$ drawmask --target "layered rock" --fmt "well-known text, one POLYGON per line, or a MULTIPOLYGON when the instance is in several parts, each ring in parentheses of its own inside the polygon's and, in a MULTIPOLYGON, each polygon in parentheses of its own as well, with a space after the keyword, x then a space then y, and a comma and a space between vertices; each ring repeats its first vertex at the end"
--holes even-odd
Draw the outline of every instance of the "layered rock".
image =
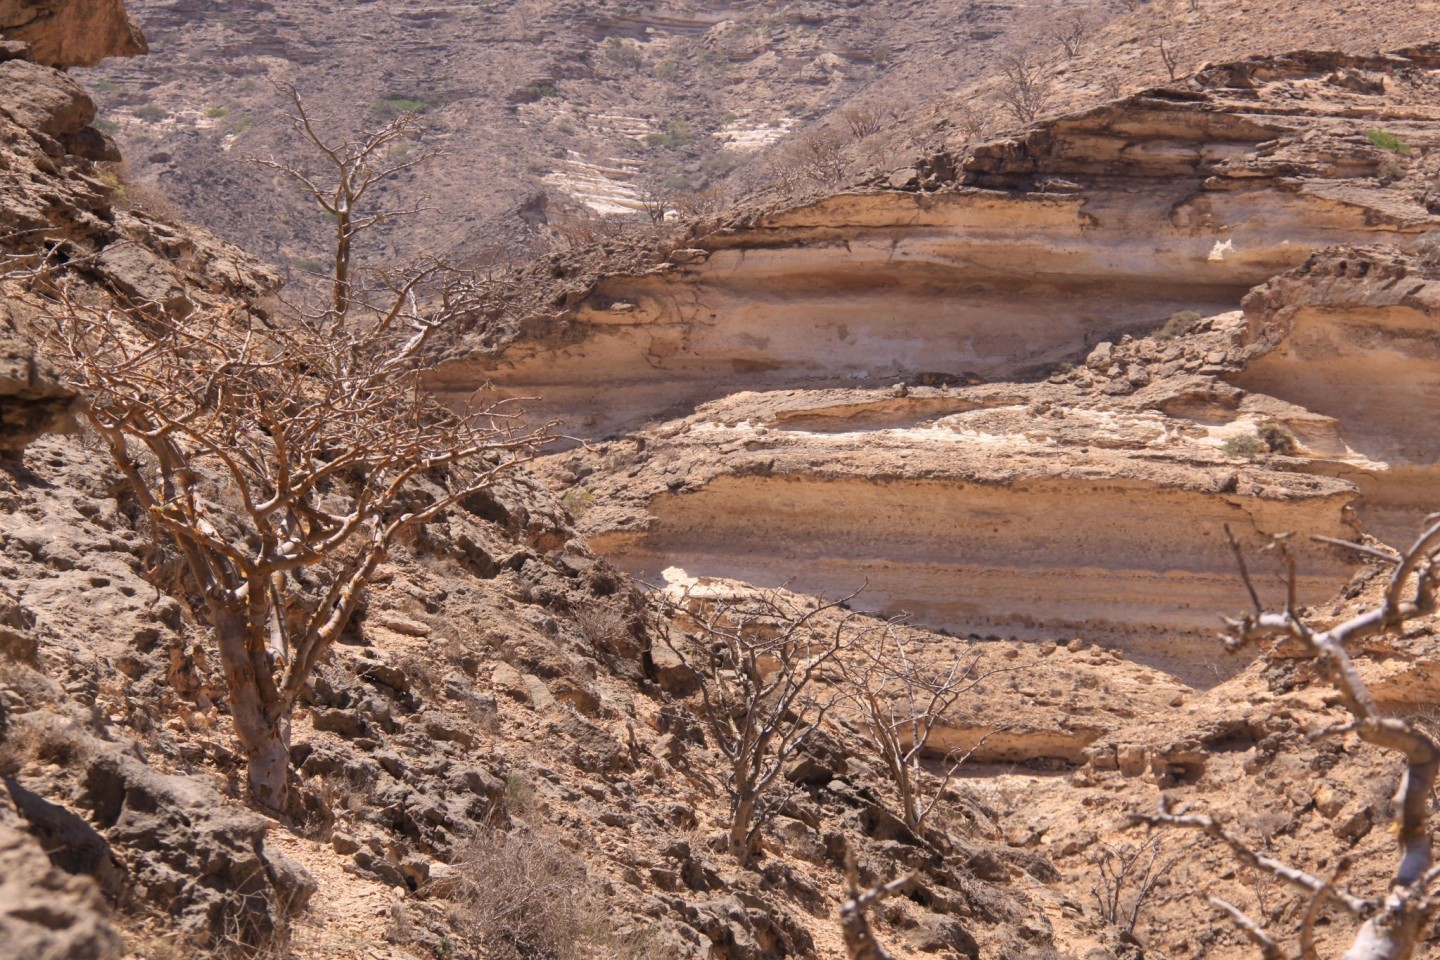
POLYGON ((770 214, 703 237, 649 274, 609 278, 547 335, 517 343, 482 361, 452 363, 435 382, 461 396, 486 377, 518 395, 542 397, 537 409, 563 416, 576 435, 601 436, 667 410, 744 389, 851 384, 922 376, 1028 378, 1060 361, 1078 361, 1098 342, 1159 327, 1177 309, 1211 313, 1234 308, 1246 291, 1326 245, 1377 238, 1414 239, 1432 220, 1411 186, 1380 190, 1381 167, 1401 161, 1366 138, 1377 125, 1417 148, 1438 141, 1440 112, 1426 92, 1440 59, 1428 49, 1375 58, 1302 54, 1215 67, 1188 81, 1037 126, 1021 137, 982 146, 963 158, 942 156, 873 188, 770 214))

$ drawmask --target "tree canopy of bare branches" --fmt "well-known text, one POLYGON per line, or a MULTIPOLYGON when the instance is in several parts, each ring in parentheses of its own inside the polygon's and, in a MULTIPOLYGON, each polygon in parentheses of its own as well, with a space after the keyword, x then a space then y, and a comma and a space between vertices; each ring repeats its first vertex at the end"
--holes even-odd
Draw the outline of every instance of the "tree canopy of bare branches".
MULTIPOLYGON (((1378 635, 1402 631, 1408 621, 1435 613, 1440 586, 1440 516, 1435 516, 1411 548, 1395 555, 1367 546, 1320 538, 1353 549, 1393 567, 1380 603, 1323 631, 1308 622, 1296 604, 1296 563, 1283 534, 1267 548, 1279 556, 1289 579, 1284 609, 1267 612, 1251 579, 1243 556, 1233 536, 1230 540, 1254 609, 1239 619, 1228 620, 1227 645, 1232 651, 1281 637, 1295 641, 1317 661, 1351 720, 1313 732, 1312 739, 1351 734, 1382 750, 1398 755, 1406 763, 1397 798, 1398 818, 1394 829, 1399 855, 1385 893, 1369 897, 1357 896, 1339 884, 1346 862, 1330 877, 1317 876, 1256 852, 1237 834, 1209 815, 1181 813, 1163 805, 1159 813, 1137 817, 1145 823, 1198 830, 1227 845, 1241 864, 1272 876, 1305 896, 1309 904, 1299 935, 1299 956, 1304 960, 1316 959, 1315 926, 1324 908, 1335 907, 1360 921, 1360 927, 1343 960, 1409 960, 1417 955, 1440 908, 1440 871, 1433 859, 1432 798, 1440 768, 1440 743, 1421 726, 1381 711, 1350 655, 1351 645, 1378 635)), ((1277 938, 1258 922, 1230 904, 1213 896, 1210 902, 1232 919, 1268 960, 1290 956, 1277 938)))
POLYGON ((361 140, 332 145, 323 138, 292 91, 297 127, 321 156, 332 182, 283 164, 338 221, 331 295, 325 308, 274 324, 260 324, 249 307, 200 310, 180 321, 151 305, 92 301, 61 278, 37 286, 37 297, 53 319, 50 337, 65 374, 84 396, 86 417, 105 441, 129 489, 155 530, 176 545, 212 623, 236 732, 247 756, 250 793, 260 804, 283 812, 288 802, 290 717, 302 690, 321 659, 349 624, 375 571, 398 540, 532 456, 548 430, 522 427, 509 402, 479 399, 459 412, 440 406, 420 386, 426 346, 436 331, 467 310, 467 284, 436 263, 360 281, 351 265, 355 238, 387 215, 358 213, 356 205, 375 183, 412 163, 384 163, 379 153, 410 129, 405 116, 361 140))
POLYGON ((985 741, 983 737, 966 752, 949 751, 942 758, 939 775, 933 777, 922 768, 922 760, 931 747, 932 736, 953 706, 986 678, 979 672, 980 654, 962 655, 942 670, 933 670, 915 662, 895 624, 887 624, 882 628, 868 631, 863 642, 856 645, 842 661, 847 684, 847 696, 854 701, 862 718, 862 732, 882 761, 898 795, 900 817, 911 831, 919 834, 960 765, 985 741))
POLYGON ((1034 52, 1009 55, 1001 62, 1001 100, 1018 122, 1027 124, 1037 119, 1049 106, 1053 98, 1053 89, 1050 66, 1043 56, 1034 52))
POLYGON ((692 587, 676 600, 665 602, 659 628, 662 642, 699 677, 699 719, 728 766, 723 781, 729 800, 728 850, 745 866, 756 852, 761 832, 780 810, 789 795, 779 789, 783 769, 816 732, 838 697, 838 690, 821 691, 820 672, 862 635, 861 616, 842 612, 853 596, 812 604, 777 590, 736 595, 710 594, 692 587))

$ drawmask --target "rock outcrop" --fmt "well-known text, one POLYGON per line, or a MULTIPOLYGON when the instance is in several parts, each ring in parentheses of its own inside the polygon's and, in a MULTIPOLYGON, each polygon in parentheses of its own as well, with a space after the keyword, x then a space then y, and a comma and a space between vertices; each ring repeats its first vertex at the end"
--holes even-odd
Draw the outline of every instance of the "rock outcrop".
POLYGON ((555 328, 479 360, 451 364, 435 381, 460 396, 486 377, 518 395, 543 397, 538 409, 561 415, 579 436, 603 436, 675 409, 743 390, 854 385, 920 377, 1032 379, 1059 362, 1079 363, 1097 343, 1157 329, 1179 309, 1209 314, 1236 308, 1247 291, 1327 245, 1383 239, 1408 244, 1430 227, 1421 165, 1372 144, 1366 133, 1378 126, 1418 150, 1440 142, 1440 113, 1428 86, 1440 72, 1440 53, 1427 47, 1383 58, 1299 54, 1214 67, 1192 79, 1038 125, 1022 136, 980 146, 965 157, 933 157, 928 180, 917 176, 765 215, 695 239, 692 247, 644 275, 609 277, 555 328), (1388 185, 1377 180, 1382 166, 1404 177, 1388 185))
POLYGON ((36 62, 53 67, 94 67, 106 58, 139 56, 148 52, 148 45, 143 34, 131 18, 122 0, 0 0, 0 36, 9 41, 27 44, 31 55, 36 62))

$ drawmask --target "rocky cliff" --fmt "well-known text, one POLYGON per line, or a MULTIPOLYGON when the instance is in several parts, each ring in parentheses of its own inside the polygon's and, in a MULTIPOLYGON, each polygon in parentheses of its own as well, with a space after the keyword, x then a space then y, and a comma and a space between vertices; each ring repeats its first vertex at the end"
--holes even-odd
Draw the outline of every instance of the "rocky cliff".
MULTIPOLYGON (((1198 893, 1217 892, 1289 929, 1309 905, 1234 867, 1215 847, 1165 839, 1168 870, 1132 929, 1098 897, 1116 852, 1153 841, 1130 818, 1163 795, 1227 813, 1252 841, 1318 873, 1349 854, 1355 888, 1383 890, 1394 770, 1353 738, 1314 743, 1305 733, 1337 722, 1334 697, 1286 644, 1254 663, 1225 658, 1211 635, 1215 614, 1245 606, 1224 527, 1249 551, 1290 530, 1300 572, 1296 601, 1327 623, 1379 595, 1383 552, 1429 510, 1438 450, 1422 425, 1435 400, 1436 265, 1430 240, 1440 57, 1428 47, 1382 56, 1318 53, 1247 59, 1069 114, 963 152, 932 154, 856 191, 700 227, 646 270, 559 277, 584 258, 593 274, 622 257, 603 248, 536 264, 514 325, 456 344, 432 384, 454 397, 488 379, 568 423, 569 447, 438 518, 384 563, 350 632, 318 669, 294 721, 295 808, 279 819, 250 809, 202 603, 92 440, 69 429, 76 399, 48 362, 44 302, 21 288, 43 253, 100 305, 143 305, 177 319, 221 305, 266 321, 274 274, 207 233, 130 209, 98 161, 115 156, 86 93, 36 52, 53 41, 33 29, 0 63, 0 283, 4 284, 0 382, 0 937, 23 957, 526 957, 839 958, 846 851, 857 854, 865 883, 913 873, 912 887, 873 913, 876 931, 897 958, 1250 957, 1251 943, 1212 919, 1198 893), (840 673, 817 681, 832 710, 816 738, 783 769, 783 801, 749 868, 726 852, 725 757, 703 723, 696 670, 660 638, 695 621, 655 596, 742 598, 784 584, 797 608, 861 588, 853 608, 911 618, 891 627, 912 662, 944 670, 975 661, 978 681, 939 721, 924 769, 968 754, 925 829, 908 828, 840 673), (1368 556, 1308 537, 1370 539, 1368 556)), ((1437 697, 1434 618, 1367 646, 1360 667, 1385 707, 1415 713, 1437 697)), ((706 11, 605 15, 596 37, 653 29, 697 37, 717 28, 706 11)), ((1324 950, 1341 943, 1350 922, 1337 914, 1320 931, 1324 950)), ((849 616, 838 609, 814 624, 817 639, 849 616)))
MULTIPOLYGON (((486 375, 514 393, 538 397, 579 436, 629 435, 553 460, 556 485, 584 489, 598 504, 582 521, 597 547, 637 574, 656 578, 665 567, 836 593, 867 585, 865 604, 969 635, 1044 637, 1075 631, 1120 642, 1131 653, 1200 683, 1214 659, 1203 643, 1215 612, 1240 600, 1222 525, 1257 535, 1284 530, 1335 537, 1361 526, 1384 537, 1407 536, 1424 513, 1417 481, 1436 453, 1402 427, 1429 382, 1427 269, 1398 251, 1349 253, 1332 245, 1381 241, 1413 247, 1431 230, 1428 162, 1417 159, 1440 132, 1432 91, 1440 61, 1430 48, 1376 57, 1304 54, 1236 62, 917 167, 875 186, 710 233, 643 275, 609 277, 546 336, 527 337, 484 357, 486 375), (1295 441, 1273 452, 1254 439, 1269 428, 1295 441), (1375 145, 1379 133, 1393 135, 1406 153, 1375 145)), ((1304 596, 1324 600, 1359 568, 1356 559, 1315 547, 1306 554, 1304 596)), ((438 388, 468 389, 477 377, 459 360, 435 377, 438 388)))

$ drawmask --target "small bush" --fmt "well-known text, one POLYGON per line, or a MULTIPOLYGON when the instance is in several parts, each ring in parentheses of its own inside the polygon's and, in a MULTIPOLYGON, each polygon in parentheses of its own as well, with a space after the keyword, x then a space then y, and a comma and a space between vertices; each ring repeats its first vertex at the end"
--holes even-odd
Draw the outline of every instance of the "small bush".
POLYGON ((594 507, 596 500, 595 496, 583 487, 574 487, 562 497, 562 504, 577 520, 594 507))
POLYGON ((541 834, 484 827, 475 835, 456 865, 462 881, 455 897, 454 919, 460 928, 483 943, 486 956, 501 960, 585 960, 603 955, 602 945, 610 939, 607 918, 593 891, 583 862, 555 839, 541 834))
POLYGON ((1395 153, 1408 155, 1411 151, 1410 147, 1406 144, 1395 134, 1378 129, 1371 129, 1366 132, 1366 136, 1375 147, 1395 153))
POLYGON ((162 121, 169 116, 167 111, 155 104, 145 104, 135 109, 135 114, 138 118, 148 122, 157 123, 162 121))
POLYGON ((229 108, 221 107, 213 107, 207 109, 204 113, 205 117, 212 119, 218 119, 223 118, 229 115, 229 108))
POLYGON ((1198 312, 1189 310, 1175 312, 1155 336, 1159 340, 1169 340, 1190 332, 1202 318, 1198 312))
POLYGON ((426 111, 428 105, 424 100, 402 97, 393 97, 380 100, 372 105, 371 112, 377 119, 391 120, 406 114, 420 114, 426 111))
POLYGON ((695 137, 689 121, 683 117, 670 120, 663 132, 656 132, 648 134, 645 138, 646 144, 652 147, 661 147, 667 149, 676 149, 690 143, 695 137))
POLYGON ((1297 448, 1297 442, 1293 435, 1283 426, 1273 423, 1261 426, 1257 432, 1258 439, 1262 442, 1270 453, 1287 456, 1294 454, 1297 448))
POLYGON ((1227 455, 1253 460, 1263 455, 1269 454, 1285 456, 1293 455, 1298 448, 1297 440, 1286 428, 1279 424, 1272 423, 1260 426, 1254 435, 1234 437, 1226 441, 1222 448, 1227 455))
POLYGON ((1229 456, 1253 460, 1266 451, 1266 445, 1256 436, 1241 436, 1228 439, 1222 447, 1223 452, 1229 456))
POLYGON ((554 84, 548 83, 536 83, 525 88, 524 95, 526 102, 535 102, 544 99, 558 96, 558 89, 554 84))

